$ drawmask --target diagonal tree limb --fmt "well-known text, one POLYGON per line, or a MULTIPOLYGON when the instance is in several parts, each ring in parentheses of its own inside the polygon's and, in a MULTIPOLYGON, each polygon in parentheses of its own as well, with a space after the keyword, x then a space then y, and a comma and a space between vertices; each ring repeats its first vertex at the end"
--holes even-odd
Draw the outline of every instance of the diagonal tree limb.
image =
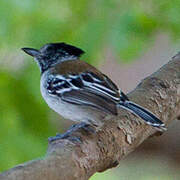
MULTIPOLYGON (((80 138, 80 142, 74 141, 69 139, 59 140, 49 144, 47 155, 43 158, 34 160, 17 166, 1 174, 0 175, 0 180, 62 180, 86 180, 96 172, 101 172, 118 165, 121 159, 134 150, 147 138, 157 133, 156 129, 144 124, 142 120, 124 110, 119 109, 119 113, 120 115, 116 117, 110 117, 105 122, 104 126, 96 133, 92 134, 79 130, 72 135, 80 138)), ((180 118, 180 53, 178 53, 169 63, 165 65, 156 72, 142 81, 128 96, 135 102, 145 107, 156 114, 165 124, 169 124, 172 121, 180 118)))

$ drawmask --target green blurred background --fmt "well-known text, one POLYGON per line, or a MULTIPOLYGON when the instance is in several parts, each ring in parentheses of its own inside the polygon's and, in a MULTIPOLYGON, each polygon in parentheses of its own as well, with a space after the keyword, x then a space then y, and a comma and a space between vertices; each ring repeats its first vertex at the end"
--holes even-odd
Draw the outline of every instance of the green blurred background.
MULTIPOLYGON (((47 143, 47 138, 53 135, 57 132, 63 132, 71 125, 71 121, 66 121, 62 119, 48 107, 41 97, 39 87, 40 74, 37 65, 33 62, 32 58, 24 54, 19 48, 30 47, 39 48, 46 43, 51 42, 66 42, 82 48, 86 53, 82 59, 98 67, 110 76, 117 84, 121 84, 123 90, 129 91, 134 88, 138 81, 164 64, 164 59, 167 59, 180 49, 180 0, 151 0, 147 1, 137 0, 130 1, 116 0, 93 0, 89 1, 85 0, 0 0, 0 97, 0 171, 3 171, 20 163, 42 156, 46 153, 47 143), (119 74, 120 69, 123 74, 119 74), (140 73, 138 76, 136 72, 140 73)), ((126 180, 152 180, 173 180, 180 179, 180 143, 177 134, 179 130, 174 130, 176 125, 172 126, 167 133, 159 138, 154 138, 139 147, 137 151, 121 162, 118 168, 94 175, 90 180, 117 180, 121 179, 126 180)))

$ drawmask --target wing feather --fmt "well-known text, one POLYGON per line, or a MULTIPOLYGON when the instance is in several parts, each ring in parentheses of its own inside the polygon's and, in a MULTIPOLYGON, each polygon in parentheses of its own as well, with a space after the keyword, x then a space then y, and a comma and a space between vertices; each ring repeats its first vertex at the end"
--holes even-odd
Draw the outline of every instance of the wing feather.
POLYGON ((54 75, 56 76, 50 78, 47 82, 47 88, 50 94, 53 94, 58 96, 62 98, 62 100, 73 104, 89 106, 93 107, 106 112, 109 112, 115 115, 117 114, 117 108, 116 106, 120 99, 119 91, 117 87, 108 77, 104 75, 100 77, 95 74, 96 73, 90 72, 84 72, 79 74, 61 75, 54 75))

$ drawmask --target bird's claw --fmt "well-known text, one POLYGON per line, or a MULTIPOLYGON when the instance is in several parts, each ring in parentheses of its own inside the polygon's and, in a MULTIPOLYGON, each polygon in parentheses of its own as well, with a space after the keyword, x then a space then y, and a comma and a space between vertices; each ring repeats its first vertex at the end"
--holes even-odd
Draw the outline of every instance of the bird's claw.
POLYGON ((79 129, 82 129, 87 132, 91 133, 95 133, 95 129, 88 124, 87 124, 83 122, 82 123, 73 125, 69 128, 71 129, 66 130, 68 131, 62 134, 58 133, 56 133, 56 136, 50 137, 49 136, 48 140, 50 143, 54 141, 67 138, 68 139, 73 140, 71 141, 76 141, 81 142, 80 138, 79 137, 71 136, 70 135, 74 132, 79 129))

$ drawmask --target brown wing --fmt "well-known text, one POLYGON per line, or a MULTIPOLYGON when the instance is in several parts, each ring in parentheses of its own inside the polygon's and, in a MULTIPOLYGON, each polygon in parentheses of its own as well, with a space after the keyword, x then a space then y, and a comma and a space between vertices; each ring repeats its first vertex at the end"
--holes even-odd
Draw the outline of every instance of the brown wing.
POLYGON ((61 63, 54 68, 53 67, 53 72, 56 74, 78 74, 88 71, 90 71, 96 74, 101 77, 102 75, 102 73, 97 69, 91 65, 83 61, 79 60, 67 60, 69 61, 65 61, 61 63))
POLYGON ((59 66, 57 66, 53 73, 55 77, 53 81, 51 81, 50 91, 62 97, 63 100, 67 102, 76 104, 80 105, 91 106, 97 108, 106 112, 109 112, 113 114, 117 114, 117 110, 116 106, 120 99, 119 91, 116 85, 106 76, 99 71, 94 67, 82 61, 81 61, 75 60, 77 61, 71 61, 71 64, 68 60, 66 63, 63 63, 59 66))

